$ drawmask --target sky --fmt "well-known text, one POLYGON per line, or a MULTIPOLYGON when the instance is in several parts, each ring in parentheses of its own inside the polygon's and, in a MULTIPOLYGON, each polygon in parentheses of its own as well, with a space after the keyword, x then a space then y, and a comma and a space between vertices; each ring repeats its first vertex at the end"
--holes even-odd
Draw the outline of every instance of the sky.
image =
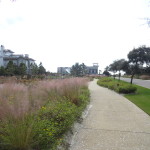
POLYGON ((70 67, 76 63, 83 63, 88 66, 92 66, 94 62, 99 64, 99 70, 103 71, 105 67, 112 63, 115 60, 124 58, 127 59, 127 55, 132 49, 143 45, 150 46, 150 28, 147 24, 147 20, 143 18, 150 18, 150 0, 16 0, 12 2, 11 0, 0 0, 0 45, 4 45, 6 49, 9 49, 15 52, 15 54, 28 54, 31 58, 35 59, 37 64, 41 62, 48 72, 57 72, 57 67, 70 67))

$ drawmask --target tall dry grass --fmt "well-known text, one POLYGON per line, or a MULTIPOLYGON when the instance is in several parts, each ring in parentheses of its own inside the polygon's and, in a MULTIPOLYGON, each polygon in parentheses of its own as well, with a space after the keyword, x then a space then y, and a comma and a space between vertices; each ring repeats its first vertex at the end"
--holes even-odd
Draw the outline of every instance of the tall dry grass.
POLYGON ((57 100, 58 96, 62 98, 63 97, 67 98, 71 100, 78 98, 81 87, 87 86, 87 81, 89 81, 85 78, 71 78, 69 79, 64 79, 62 80, 60 79, 48 81, 40 81, 35 84, 29 86, 23 85, 25 84, 9 83, 1 84, 0 87, 0 114, 0 119, 3 119, 8 117, 9 116, 13 116, 11 117, 17 118, 21 117, 27 113, 32 112, 38 109, 43 105, 49 100, 57 100))
POLYGON ((28 88, 26 86, 19 84, 9 83, 4 84, 0 85, 0 115, 0 119, 7 119, 7 117, 11 116, 15 118, 18 118, 25 114, 27 112, 28 112, 30 106, 28 98, 28 88))
POLYGON ((80 93, 81 87, 83 87, 87 86, 88 80, 87 78, 70 78, 68 79, 60 79, 49 81, 51 82, 43 81, 39 82, 36 86, 39 88, 39 92, 42 89, 46 92, 51 100, 54 100, 58 98, 59 97, 63 97, 67 98, 73 102, 73 103, 77 104, 78 98, 80 93))
POLYGON ((38 110, 40 110, 42 106, 47 105, 45 104, 49 101, 58 101, 63 99, 67 99, 69 100, 76 105, 80 104, 79 103, 79 95, 81 91, 81 87, 87 86, 87 82, 88 80, 84 78, 72 78, 68 79, 60 79, 48 81, 40 81, 33 84, 29 86, 23 84, 11 83, 5 83, 0 85, 0 142, 0 148, 9 149, 27 150, 31 148, 33 143, 34 143, 33 139, 34 133, 34 124, 35 124, 34 120, 36 117, 38 110))
POLYGON ((139 78, 143 80, 150 80, 150 75, 141 75, 139 78))

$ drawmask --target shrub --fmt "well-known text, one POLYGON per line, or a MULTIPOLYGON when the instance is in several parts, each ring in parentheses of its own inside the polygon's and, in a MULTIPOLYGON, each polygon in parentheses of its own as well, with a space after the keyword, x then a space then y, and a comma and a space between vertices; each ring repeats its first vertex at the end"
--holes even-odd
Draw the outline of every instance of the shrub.
POLYGON ((107 86, 109 89, 114 90, 115 90, 116 86, 117 85, 112 82, 109 82, 107 86))
POLYGON ((108 82, 113 81, 113 79, 108 77, 102 77, 100 80, 100 82, 108 82))
POLYGON ((113 78, 106 78, 98 80, 97 84, 101 86, 103 86, 115 91, 119 93, 125 93, 123 94, 131 93, 135 93, 137 89, 136 87, 128 83, 122 81, 116 80, 111 79, 113 78))
POLYGON ((47 104, 46 107, 43 106, 40 111, 39 113, 39 117, 36 122, 35 132, 34 141, 38 142, 37 143, 35 146, 36 150, 38 148, 42 149, 49 148, 47 147, 51 148, 55 145, 62 136, 62 134, 68 130, 71 126, 75 120, 76 118, 77 111, 78 109, 76 105, 72 105, 72 103, 66 100, 67 101, 62 101, 56 102, 52 104, 52 103, 47 104))
POLYGON ((118 93, 122 93, 126 94, 131 93, 136 93, 134 92, 138 89, 137 88, 131 85, 122 85, 115 89, 115 91, 117 91, 118 93))

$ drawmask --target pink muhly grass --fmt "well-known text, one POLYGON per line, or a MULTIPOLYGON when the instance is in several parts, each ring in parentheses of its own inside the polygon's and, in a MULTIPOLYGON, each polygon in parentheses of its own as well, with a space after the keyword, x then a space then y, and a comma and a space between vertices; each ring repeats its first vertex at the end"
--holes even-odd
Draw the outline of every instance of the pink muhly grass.
POLYGON ((27 149, 30 145, 31 140, 32 142, 32 131, 33 119, 30 113, 29 113, 31 109, 30 108, 30 103, 28 99, 28 89, 25 85, 12 83, 8 83, 0 85, 0 131, 2 140, 6 145, 8 149, 27 149))
POLYGON ((30 97, 31 101, 34 101, 34 105, 35 103, 39 103, 39 104, 35 104, 41 106, 48 101, 46 100, 55 101, 66 98, 72 101, 78 100, 81 88, 87 86, 88 81, 87 78, 70 78, 68 79, 55 79, 50 81, 44 80, 46 81, 40 81, 35 84, 29 91, 30 91, 30 97), (36 100, 37 98, 37 102, 36 100))
POLYGON ((69 100, 73 103, 77 105, 79 100, 80 91, 82 87, 86 87, 88 82, 87 78, 72 78, 68 79, 60 79, 48 81, 40 81, 35 83, 35 84, 28 86, 22 84, 10 83, 1 84, 0 87, 0 133, 1 133, 5 136, 4 141, 6 140, 8 143, 12 148, 25 149, 29 149, 32 144, 34 127, 35 122, 34 121, 34 117, 36 114, 37 110, 38 110, 49 101, 69 100))
POLYGON ((13 117, 17 118, 21 116, 26 113, 29 109, 30 105, 29 106, 28 96, 27 87, 23 85, 19 84, 9 83, 4 84, 0 85, 0 115, 0 119, 2 119, 9 116, 13 116, 13 117))
POLYGON ((62 87, 60 89, 60 93, 67 98, 72 102, 77 105, 79 101, 79 97, 82 86, 83 87, 87 86, 87 80, 84 78, 69 78, 71 79, 67 79, 63 80, 61 84, 63 85, 61 85, 62 87))
POLYGON ((43 85, 42 86, 46 89, 49 94, 50 98, 55 99, 56 96, 56 99, 58 95, 60 97, 63 98, 61 99, 66 98, 76 104, 79 98, 79 96, 81 88, 86 86, 87 87, 88 80, 85 78, 71 78, 67 79, 63 79, 53 80, 49 82, 42 82, 43 85))
POLYGON ((63 97, 67 98, 73 101, 73 100, 77 100, 79 96, 80 90, 82 87, 87 86, 87 79, 85 78, 70 78, 68 79, 60 79, 48 81, 40 81, 36 83, 36 84, 29 87, 25 85, 21 84, 9 83, 1 84, 0 87, 0 119, 7 117, 8 115, 12 116, 16 118, 20 116, 24 115, 30 112, 36 111, 38 109, 42 106, 45 105, 48 100, 52 100, 50 101, 57 100, 60 96, 63 100, 63 97))

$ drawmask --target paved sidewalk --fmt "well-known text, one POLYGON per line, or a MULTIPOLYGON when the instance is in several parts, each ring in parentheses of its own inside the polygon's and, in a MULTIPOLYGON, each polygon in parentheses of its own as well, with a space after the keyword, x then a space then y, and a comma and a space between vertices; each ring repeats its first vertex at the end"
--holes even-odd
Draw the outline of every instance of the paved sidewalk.
POLYGON ((96 84, 96 79, 89 84, 89 88, 91 92, 91 108, 88 113, 87 117, 83 120, 82 127, 78 131, 78 132, 75 136, 72 144, 70 150, 150 150, 150 117, 140 109, 132 103, 122 96, 112 91, 105 88, 101 87, 96 84))

